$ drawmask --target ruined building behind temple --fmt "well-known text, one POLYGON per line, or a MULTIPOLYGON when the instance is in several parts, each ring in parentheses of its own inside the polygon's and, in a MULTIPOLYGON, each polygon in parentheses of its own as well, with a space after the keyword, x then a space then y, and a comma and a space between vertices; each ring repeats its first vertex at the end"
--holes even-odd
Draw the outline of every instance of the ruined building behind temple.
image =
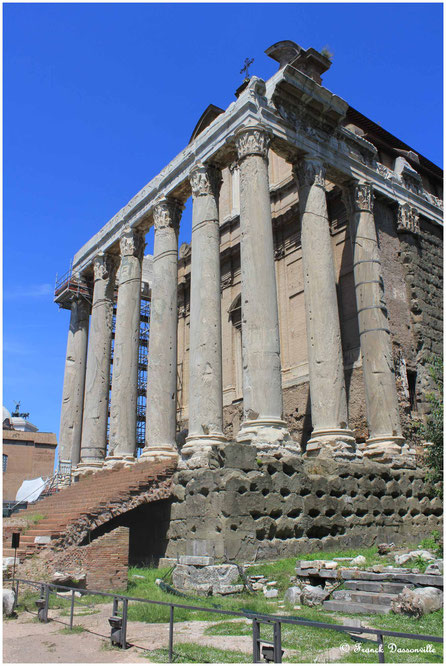
POLYGON ((261 543, 263 556, 300 552, 312 538, 355 544, 364 525, 373 539, 378 534, 427 533, 438 524, 439 504, 424 482, 419 453, 413 443, 413 419, 429 412, 426 394, 432 389, 428 364, 442 353, 442 170, 323 86, 322 76, 331 64, 325 55, 288 41, 273 45, 265 52, 278 62, 278 72, 266 82, 253 75, 236 91, 236 100, 225 110, 210 104, 194 129, 189 145, 76 253, 69 277, 59 282, 55 301, 71 311, 62 405, 59 459, 79 477, 117 466, 164 461, 175 468, 171 498, 162 510, 164 537, 150 547, 156 556, 191 552, 239 559, 251 556, 261 543), (178 232, 185 201, 193 196, 192 240, 178 248, 178 232), (144 256, 145 234, 155 226, 154 257, 144 256))

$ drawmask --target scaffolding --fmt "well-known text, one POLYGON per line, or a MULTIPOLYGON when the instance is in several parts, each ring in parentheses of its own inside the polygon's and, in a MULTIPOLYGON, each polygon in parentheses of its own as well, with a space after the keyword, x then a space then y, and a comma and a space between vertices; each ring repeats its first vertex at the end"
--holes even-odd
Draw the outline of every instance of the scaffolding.
POLYGON ((72 262, 69 269, 65 274, 60 277, 56 274, 54 297, 54 301, 58 304, 60 308, 67 309, 71 309, 71 304, 74 299, 81 297, 85 299, 88 303, 92 304, 92 291, 90 286, 84 278, 77 273, 73 271, 72 262))
MULTIPOLYGON (((148 361, 148 350, 150 323, 150 299, 146 296, 142 295, 140 309, 140 327, 139 338, 138 361, 137 398, 136 414, 137 418, 136 437, 137 456, 139 456, 145 444, 146 416, 147 367, 148 361)), ((110 372, 109 399, 109 416, 110 418, 110 407, 113 366, 115 334, 116 320, 116 300, 113 311, 112 330, 111 361, 110 372)), ((110 419, 108 417, 107 436, 107 447, 109 440, 109 435, 110 419)))

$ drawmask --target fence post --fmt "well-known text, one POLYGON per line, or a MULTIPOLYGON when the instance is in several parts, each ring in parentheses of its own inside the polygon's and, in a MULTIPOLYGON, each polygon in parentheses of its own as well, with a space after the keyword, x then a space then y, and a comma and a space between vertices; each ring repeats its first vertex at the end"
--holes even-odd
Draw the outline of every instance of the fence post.
POLYGON ((70 630, 72 630, 73 626, 74 605, 75 601, 75 591, 73 588, 72 593, 71 601, 70 618, 70 630))
POLYGON ((378 633, 380 634, 377 634, 378 646, 378 651, 379 663, 385 663, 384 647, 382 634, 378 633))
POLYGON ((253 643, 253 663, 260 663, 260 626, 258 621, 255 617, 252 621, 253 643))
POLYGON ((17 578, 16 583, 15 598, 14 609, 17 605, 18 606, 19 588, 19 581, 17 578))
POLYGON ((170 612, 169 633, 169 662, 172 663, 173 659, 173 634, 174 612, 174 606, 170 604, 170 612))
POLYGON ((275 663, 282 663, 282 657, 281 634, 281 625, 280 621, 276 621, 274 627, 274 657, 275 663))
POLYGON ((122 618, 121 641, 121 649, 127 649, 127 642, 126 638, 127 626, 128 599, 125 596, 122 600, 123 605, 122 614, 122 618))
POLYGON ((49 599, 50 592, 50 588, 48 584, 44 585, 45 591, 45 601, 43 617, 43 622, 46 623, 48 622, 49 599))
POLYGON ((117 615, 118 609, 119 599, 116 597, 114 597, 113 600, 113 604, 112 615, 115 616, 117 615))

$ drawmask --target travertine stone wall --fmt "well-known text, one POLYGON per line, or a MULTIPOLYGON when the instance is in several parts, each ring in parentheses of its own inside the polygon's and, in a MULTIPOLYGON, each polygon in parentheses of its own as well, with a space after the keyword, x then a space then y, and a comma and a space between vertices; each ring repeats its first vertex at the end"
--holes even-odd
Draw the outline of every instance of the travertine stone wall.
POLYGON ((369 461, 342 463, 318 459, 306 460, 289 453, 279 461, 272 457, 259 460, 254 447, 238 444, 229 444, 221 450, 219 470, 183 470, 174 476, 173 500, 166 556, 193 554, 215 556, 218 560, 227 559, 241 562, 293 556, 320 548, 326 549, 370 546, 378 540, 410 544, 441 526, 442 502, 424 481, 424 470, 397 470, 369 461))

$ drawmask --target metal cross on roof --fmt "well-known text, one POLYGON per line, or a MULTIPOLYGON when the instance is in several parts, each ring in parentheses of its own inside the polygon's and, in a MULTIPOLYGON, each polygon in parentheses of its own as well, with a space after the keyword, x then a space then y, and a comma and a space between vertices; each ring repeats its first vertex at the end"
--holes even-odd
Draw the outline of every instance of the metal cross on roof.
POLYGON ((245 75, 245 79, 249 79, 249 69, 250 65, 254 62, 254 58, 253 57, 252 59, 246 58, 244 62, 244 66, 245 65, 240 71, 241 74, 246 73, 245 75))

